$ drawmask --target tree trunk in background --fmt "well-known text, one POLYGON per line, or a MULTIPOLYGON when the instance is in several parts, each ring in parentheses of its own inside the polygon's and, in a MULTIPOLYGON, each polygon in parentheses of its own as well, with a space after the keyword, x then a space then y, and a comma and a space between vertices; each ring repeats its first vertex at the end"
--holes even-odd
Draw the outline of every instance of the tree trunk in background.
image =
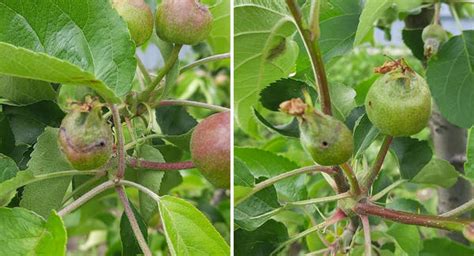
MULTIPOLYGON (((466 156, 467 131, 448 122, 434 107, 432 117, 430 122, 431 134, 435 150, 435 153, 438 158, 449 161, 459 172, 464 173, 464 164, 466 156)), ((464 179, 460 178, 454 186, 448 189, 438 188, 438 212, 443 213, 458 207, 472 198, 472 191, 471 184, 464 179)), ((424 8, 420 14, 416 15, 409 15, 405 20, 406 27, 412 29, 421 29, 430 24, 434 13, 434 8, 424 8)), ((452 239, 467 244, 467 240, 459 233, 442 231, 441 233, 452 239)), ((426 68, 426 60, 423 63, 426 68)))
MULTIPOLYGON (((430 123, 432 139, 435 147, 435 153, 437 157, 449 161, 459 172, 464 173, 464 164, 466 157, 467 131, 450 123, 438 112, 434 110, 430 123)), ((443 213, 455 208, 470 200, 472 197, 472 191, 470 182, 460 177, 453 187, 446 189, 442 188, 438 189, 438 212, 443 213)), ((461 233, 449 232, 442 231, 450 238, 463 243, 467 243, 467 241, 461 233)), ((463 217, 469 217, 469 214, 468 214, 463 217)))

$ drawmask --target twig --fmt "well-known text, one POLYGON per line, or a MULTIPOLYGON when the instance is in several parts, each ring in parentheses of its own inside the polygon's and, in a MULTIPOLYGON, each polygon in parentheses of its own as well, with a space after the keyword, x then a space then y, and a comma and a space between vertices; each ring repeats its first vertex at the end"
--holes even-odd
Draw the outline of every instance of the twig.
POLYGON ((439 1, 435 3, 434 6, 433 25, 434 24, 438 24, 439 26, 440 22, 440 15, 441 3, 439 1))
POLYGON ((461 215, 473 209, 474 209, 474 199, 471 199, 471 200, 458 207, 454 209, 444 213, 439 216, 446 217, 453 217, 461 215))
POLYGON ((311 5, 310 24, 311 38, 314 42, 314 40, 319 40, 320 34, 320 25, 319 21, 320 17, 320 12, 321 0, 312 0, 311 5))
POLYGON ((270 255, 273 255, 288 245, 289 245, 301 238, 306 236, 321 229, 323 229, 334 224, 338 223, 338 222, 346 217, 345 213, 341 210, 337 209, 335 213, 329 218, 325 221, 300 233, 283 243, 274 250, 270 255))
POLYGON ((158 203, 160 199, 160 197, 149 189, 137 183, 125 180, 121 180, 116 183, 109 180, 99 185, 88 192, 58 212, 58 215, 62 217, 71 212, 75 210, 96 196, 104 191, 117 185, 122 185, 134 187, 148 195, 158 203))
POLYGON ((336 195, 318 198, 315 198, 306 200, 291 202, 286 203, 286 205, 291 206, 296 206, 309 205, 319 203, 335 201, 342 199, 348 198, 352 196, 351 193, 347 192, 339 194, 336 195))
POLYGON ((90 186, 96 182, 100 179, 105 176, 105 172, 104 171, 103 175, 98 175, 94 177, 91 178, 82 184, 69 194, 63 199, 62 204, 63 205, 70 199, 76 195, 80 192, 85 188, 90 186))
POLYGON ((398 211, 389 209, 372 204, 368 203, 358 203, 354 208, 355 212, 360 215, 369 215, 378 216, 386 219, 405 224, 423 226, 454 231, 458 231, 462 232, 464 228, 474 221, 474 220, 465 220, 454 218, 443 217, 437 216, 416 214, 412 213, 398 211))
POLYGON ((139 225, 131 207, 128 199, 124 189, 122 186, 117 186, 116 189, 118 196, 124 207, 124 211, 128 219, 135 236, 142 251, 145 256, 151 256, 152 254, 150 249, 140 229, 139 225))
POLYGON ((145 66, 137 54, 136 56, 137 64, 140 70, 147 85, 149 85, 152 81, 151 77, 148 71, 145 66))
POLYGON ((360 216, 361 220, 363 229, 365 244, 364 242, 365 248, 365 256, 371 256, 372 254, 372 246, 370 230, 370 225, 368 217, 369 216, 363 215, 360 216))
POLYGON ((116 176, 117 179, 120 180, 124 177, 126 165, 125 160, 124 140, 123 133, 122 124, 120 116, 118 109, 116 105, 111 105, 111 110, 113 117, 114 124, 116 132, 117 142, 117 148, 118 164, 118 168, 116 176))
POLYGON ((318 40, 312 40, 312 35, 311 31, 306 28, 309 27, 305 24, 302 13, 298 5, 295 0, 286 0, 289 9, 294 19, 298 29, 302 37, 307 51, 310 57, 315 78, 316 78, 319 91, 319 96, 322 108, 322 112, 328 115, 332 115, 331 104, 328 83, 325 70, 324 64, 320 50, 319 44, 318 40))
POLYGON ((88 192, 62 209, 58 213, 59 216, 63 217, 67 214, 75 210, 102 192, 115 186, 114 182, 109 180, 99 185, 88 192))
POLYGON ((139 138, 135 141, 131 142, 124 147, 125 151, 126 151, 133 148, 138 144, 145 141, 152 139, 159 138, 165 138, 166 136, 167 135, 157 134, 152 134, 141 138, 139 138))
POLYGON ((140 99, 144 101, 148 101, 150 98, 152 93, 155 89, 160 83, 163 79, 166 76, 176 63, 179 57, 179 53, 182 47, 182 45, 177 44, 173 47, 172 51, 167 59, 165 63, 165 66, 161 69, 157 75, 158 76, 154 79, 146 90, 142 92, 140 99))
POLYGON ((181 68, 180 73, 180 74, 185 72, 196 67, 210 62, 222 60, 227 59, 229 59, 231 55, 230 53, 223 53, 225 54, 221 54, 210 56, 206 58, 201 59, 197 61, 187 65, 181 68))
POLYGON ((203 108, 218 112, 225 112, 230 111, 230 109, 223 107, 209 104, 205 103, 192 101, 184 100, 162 100, 159 104, 159 106, 189 106, 203 108))
POLYGON ((182 162, 170 163, 156 162, 139 159, 138 159, 130 157, 128 159, 128 163, 130 167, 137 168, 141 168, 153 170, 167 171, 178 170, 192 169, 196 167, 192 161, 182 162))
MULTIPOLYGON (((1 184, 5 186, 0 186, 0 193, 4 193, 9 191, 12 190, 16 190, 17 188, 41 181, 55 178, 71 176, 93 176, 103 171, 94 170, 92 171, 82 171, 70 170, 68 171, 57 172, 51 173, 38 175, 34 175, 33 177, 25 179, 21 179, 19 184, 15 182, 15 185, 11 184, 7 185, 3 184, 1 184)), ((12 177, 12 182, 15 178, 17 177, 13 178, 12 177)), ((4 182, 8 182, 8 179, 7 181, 4 182)))
POLYGON ((333 169, 328 167, 314 166, 308 166, 310 167, 305 167, 286 172, 274 177, 270 178, 255 185, 251 192, 250 192, 244 197, 239 200, 234 204, 237 205, 242 202, 249 198, 256 193, 274 184, 275 183, 290 177, 306 173, 318 171, 320 172, 324 172, 330 174, 331 174, 335 171, 333 169))
POLYGON ((256 219, 275 215, 282 211, 282 210, 287 209, 293 207, 300 206, 313 205, 318 203, 322 203, 336 201, 342 199, 351 197, 350 193, 346 192, 346 193, 339 194, 331 196, 324 197, 298 201, 290 202, 285 203, 282 207, 277 208, 273 210, 257 216, 251 217, 249 218, 252 219, 256 219))
POLYGON ((379 174, 384 161, 391 144, 393 138, 394 137, 386 135, 385 137, 381 147, 375 160, 375 162, 372 168, 364 179, 363 186, 365 192, 368 192, 373 183, 379 174))
POLYGON ((360 195, 361 192, 357 178, 352 169, 348 163, 344 163, 340 165, 341 168, 344 172, 349 181, 350 185, 351 193, 352 191, 353 195, 360 195))
POLYGON ((374 195, 371 197, 370 198, 371 201, 377 201, 380 199, 392 190, 402 184, 407 182, 407 180, 398 180, 397 182, 393 183, 385 188, 381 191, 375 195, 374 195))
POLYGON ((144 186, 134 182, 126 180, 120 180, 118 184, 122 185, 129 186, 133 187, 146 194, 158 203, 160 200, 160 196, 159 196, 155 193, 146 187, 144 187, 144 186))

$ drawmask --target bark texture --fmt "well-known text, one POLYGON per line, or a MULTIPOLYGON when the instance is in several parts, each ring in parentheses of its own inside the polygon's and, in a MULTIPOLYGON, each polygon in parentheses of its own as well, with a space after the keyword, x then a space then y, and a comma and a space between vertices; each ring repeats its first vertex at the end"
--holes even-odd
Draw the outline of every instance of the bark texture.
MULTIPOLYGON (((449 161, 459 172, 464 173, 464 164, 466 157, 467 131, 448 122, 436 109, 433 113, 430 123, 432 138, 435 149, 435 153, 437 157, 449 161)), ((446 189, 442 188, 438 189, 438 211, 440 214, 451 210, 463 204, 472 198, 472 191, 471 184, 463 178, 459 178, 456 184, 450 188, 446 189)), ((466 243, 468 242, 461 233, 441 231, 450 238, 459 242, 466 243)), ((469 218, 469 215, 465 215, 461 217, 469 218)))
MULTIPOLYGON (((436 106, 434 106, 430 124, 431 134, 436 156, 441 159, 449 161, 459 172, 464 173, 464 164, 466 156, 467 131, 450 123, 436 110, 436 106)), ((472 198, 472 189, 469 182, 460 178, 454 186, 448 189, 438 188, 438 199, 439 197, 438 211, 440 214, 453 209, 466 202, 472 198)), ((434 14, 434 8, 424 8, 419 14, 406 16, 405 23, 407 28, 416 29, 421 29, 430 24, 434 14)), ((468 243, 462 234, 453 232, 440 231, 445 235, 452 239, 464 243, 468 243)), ((425 59, 422 64, 426 67, 427 63, 425 59)))

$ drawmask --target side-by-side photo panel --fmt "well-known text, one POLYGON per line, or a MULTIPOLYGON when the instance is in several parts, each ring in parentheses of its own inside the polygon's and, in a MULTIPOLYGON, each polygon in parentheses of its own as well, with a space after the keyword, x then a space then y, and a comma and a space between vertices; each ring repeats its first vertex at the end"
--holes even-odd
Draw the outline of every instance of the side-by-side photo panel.
POLYGON ((465 1, 354 1, 332 0, 234 0, 234 195, 234 256, 266 255, 474 255, 473 183, 474 177, 471 131, 474 121, 473 107, 471 97, 474 93, 474 82, 472 74, 472 53, 474 49, 474 5, 465 1))
POLYGON ((54 256, 151 255, 231 255, 231 71, 231 0, 96 0, 86 1, 64 0, 32 0, 18 1, 0 0, 0 256, 49 255, 54 256))

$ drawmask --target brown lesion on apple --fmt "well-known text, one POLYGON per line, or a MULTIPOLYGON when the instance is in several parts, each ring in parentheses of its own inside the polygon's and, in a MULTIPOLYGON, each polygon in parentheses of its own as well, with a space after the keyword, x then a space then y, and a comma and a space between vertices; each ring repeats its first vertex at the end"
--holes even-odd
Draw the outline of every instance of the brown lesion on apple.
POLYGON ((373 72, 380 74, 384 74, 389 73, 396 70, 401 70, 402 73, 409 72, 413 72, 413 70, 409 67, 404 58, 400 58, 402 59, 386 61, 383 65, 375 68, 373 72))
POLYGON ((303 102, 304 101, 300 98, 294 98, 283 102, 279 105, 279 109, 280 111, 293 116, 302 116, 305 112, 307 108, 307 104, 303 102))
POLYGON ((96 150, 104 148, 107 144, 107 143, 106 139, 102 138, 96 139, 98 140, 90 144, 82 146, 80 146, 73 142, 66 130, 63 126, 59 130, 59 136, 66 142, 68 149, 70 149, 78 153, 88 153, 96 151, 96 150))

